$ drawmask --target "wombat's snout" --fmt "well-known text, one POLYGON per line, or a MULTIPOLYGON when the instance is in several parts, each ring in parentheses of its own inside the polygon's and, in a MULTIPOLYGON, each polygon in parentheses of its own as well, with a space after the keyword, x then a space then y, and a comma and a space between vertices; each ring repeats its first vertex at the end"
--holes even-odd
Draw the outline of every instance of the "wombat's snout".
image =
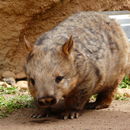
POLYGON ((54 97, 43 97, 38 99, 38 104, 41 106, 53 105, 56 104, 56 98, 54 97))

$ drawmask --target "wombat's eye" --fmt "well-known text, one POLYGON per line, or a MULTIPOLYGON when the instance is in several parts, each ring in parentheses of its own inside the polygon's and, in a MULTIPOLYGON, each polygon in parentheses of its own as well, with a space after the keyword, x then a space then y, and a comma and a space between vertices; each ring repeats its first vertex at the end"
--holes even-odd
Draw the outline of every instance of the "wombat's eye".
POLYGON ((35 85, 35 83, 34 79, 30 78, 30 81, 32 85, 35 85))
POLYGON ((56 83, 58 83, 65 77, 63 76, 57 76, 55 80, 56 83))

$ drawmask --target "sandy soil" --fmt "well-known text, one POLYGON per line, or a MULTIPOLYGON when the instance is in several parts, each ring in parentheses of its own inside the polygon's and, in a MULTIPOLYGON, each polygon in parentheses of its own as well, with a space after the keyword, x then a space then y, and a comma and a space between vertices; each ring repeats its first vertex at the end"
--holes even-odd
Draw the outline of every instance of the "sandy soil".
POLYGON ((30 118, 30 116, 34 110, 30 109, 25 109, 19 110, 8 117, 0 120, 0 130, 43 130, 129 130, 130 128, 130 101, 113 101, 112 105, 109 108, 100 110, 86 110, 83 114, 82 116, 77 119, 71 120, 64 120, 56 119, 55 117, 47 120, 44 119, 36 120, 38 122, 36 122, 30 118))

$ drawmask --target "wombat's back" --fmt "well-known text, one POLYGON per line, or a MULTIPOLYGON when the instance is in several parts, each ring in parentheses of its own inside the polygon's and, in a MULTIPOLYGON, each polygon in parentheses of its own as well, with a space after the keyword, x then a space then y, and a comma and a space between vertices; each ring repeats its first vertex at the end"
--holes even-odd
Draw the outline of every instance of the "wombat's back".
POLYGON ((74 45, 74 49, 79 51, 81 53, 87 57, 100 69, 102 69, 100 71, 107 75, 108 78, 113 72, 113 76, 117 76, 117 70, 118 72, 121 67, 125 68, 126 65, 128 61, 127 62, 128 54, 128 42, 126 37, 120 26, 115 21, 115 20, 109 18, 108 16, 94 12, 81 12, 76 14, 69 17, 69 18, 62 22, 52 30, 48 32, 47 32, 37 40, 36 45, 42 45, 42 43, 44 43, 43 47, 46 47, 50 49, 55 48, 64 44, 67 39, 71 36, 73 37, 74 45))
POLYGON ((85 54, 90 57, 94 60, 100 59, 104 53, 101 53, 107 50, 108 51, 113 54, 116 50, 118 48, 119 50, 123 50, 126 48, 128 48, 128 42, 126 37, 120 26, 115 21, 115 20, 108 18, 108 16, 94 12, 81 12, 71 16, 67 19, 60 23, 60 24, 50 31, 45 33, 37 40, 36 45, 40 45, 43 43, 45 48, 45 46, 51 48, 56 47, 59 45, 63 45, 68 38, 72 35, 75 47, 75 48, 81 51, 85 54), (92 58, 91 56, 92 54, 92 58))

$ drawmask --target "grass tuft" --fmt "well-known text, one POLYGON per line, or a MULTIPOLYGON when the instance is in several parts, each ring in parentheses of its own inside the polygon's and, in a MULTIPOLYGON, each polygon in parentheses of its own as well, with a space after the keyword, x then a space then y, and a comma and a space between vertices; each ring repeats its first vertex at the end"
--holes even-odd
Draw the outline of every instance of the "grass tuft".
POLYGON ((28 108, 32 107, 32 103, 33 101, 32 97, 28 94, 22 93, 19 92, 18 87, 12 86, 4 87, 6 86, 0 86, 0 118, 7 117, 8 115, 9 114, 14 111, 21 108, 28 108))
POLYGON ((125 88, 130 89, 130 78, 129 80, 128 76, 125 76, 123 80, 119 86, 119 88, 125 88))

